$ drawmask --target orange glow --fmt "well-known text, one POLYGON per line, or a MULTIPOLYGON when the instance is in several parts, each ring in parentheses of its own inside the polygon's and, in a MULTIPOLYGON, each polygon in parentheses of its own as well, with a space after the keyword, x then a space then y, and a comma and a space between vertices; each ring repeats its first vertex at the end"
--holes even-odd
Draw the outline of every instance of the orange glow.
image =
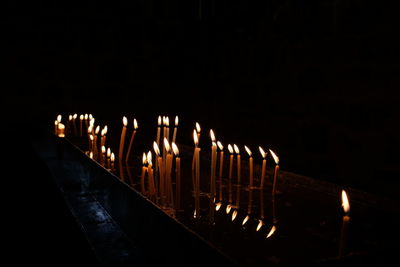
POLYGON ((193 137, 195 146, 199 145, 198 144, 198 138, 196 130, 194 130, 193 133, 193 137))
POLYGON ((100 130, 100 126, 98 125, 95 130, 95 134, 97 135, 98 134, 100 130))
POLYGON ((75 120, 78 116, 76 113, 73 115, 73 119, 75 120))
POLYGON ((156 142, 154 140, 153 144, 153 148, 157 156, 160 156, 160 151, 158 146, 156 142))
POLYGON ((62 118, 62 115, 58 115, 57 117, 57 121, 60 122, 61 122, 62 118))
POLYGON ((175 156, 179 157, 179 150, 176 144, 174 143, 176 142, 172 142, 172 146, 173 152, 175 156))
POLYGON ((79 120, 83 120, 84 119, 84 115, 82 113, 79 118, 81 119, 79 120))
POLYGON ((220 202, 216 203, 216 205, 215 210, 218 211, 219 211, 222 205, 222 204, 223 203, 220 202))
POLYGON ((259 146, 259 150, 264 160, 266 158, 267 154, 262 148, 263 147, 259 146))
POLYGON ((167 139, 167 138, 164 137, 164 146, 166 150, 167 153, 170 153, 171 152, 171 148, 169 143, 167 139))
POLYGON ((247 223, 250 218, 248 214, 244 219, 242 223, 242 227, 243 226, 247 223))
POLYGON ((223 147, 224 148, 221 142, 219 141, 217 141, 217 144, 220 150, 223 151, 223 147))
POLYGON ((341 193, 342 199, 342 205, 343 209, 346 214, 347 215, 350 211, 350 206, 347 194, 345 190, 342 190, 342 195, 341 193))
POLYGON ((152 165, 152 155, 151 151, 148 151, 147 156, 147 160, 149 165, 152 165))
POLYGON ((106 153, 106 148, 107 147, 103 146, 101 147, 101 151, 103 154, 106 153))
POLYGON ((246 151, 249 155, 251 157, 252 157, 252 153, 250 149, 246 146, 244 146, 246 151))
POLYGON ((234 221, 236 219, 238 211, 237 213, 237 210, 234 210, 232 214, 232 221, 234 221))
POLYGON ((216 141, 215 135, 212 129, 211 128, 210 133, 211 141, 214 142, 216 141))
POLYGON ((279 166, 279 158, 270 148, 269 150, 277 166, 278 164, 279 166))
POLYGON ((231 154, 233 154, 234 153, 233 148, 230 143, 229 145, 228 143, 228 149, 231 154))
POLYGON ((112 152, 110 158, 112 163, 113 162, 115 161, 115 154, 112 152))
POLYGON ((147 162, 147 157, 145 152, 143 152, 142 162, 144 166, 147 162))
POLYGON ((229 203, 226 208, 226 214, 230 214, 229 213, 231 210, 231 206, 229 203))
POLYGON ((162 120, 161 122, 161 116, 158 116, 158 125, 160 128, 161 125, 162 120))
POLYGON ((259 220, 259 222, 256 229, 257 232, 261 229, 264 224, 262 220, 259 220))
POLYGON ((273 225, 270 231, 266 237, 267 238, 268 238, 273 235, 276 230, 276 226, 274 225, 273 225))
POLYGON ((199 123, 197 121, 196 123, 196 127, 197 133, 200 133, 201 132, 201 128, 199 123))
POLYGON ((240 151, 237 145, 235 143, 234 145, 234 149, 236 154, 240 154, 240 151))
POLYGON ((175 127, 177 127, 179 123, 179 119, 177 115, 175 118, 175 127))
POLYGON ((126 117, 124 115, 123 118, 123 125, 126 127, 128 125, 128 121, 126 117))
POLYGON ((111 149, 109 148, 107 148, 107 157, 109 158, 111 155, 111 149))
POLYGON ((134 128, 135 130, 138 129, 138 124, 136 119, 134 119, 133 124, 134 124, 134 128))

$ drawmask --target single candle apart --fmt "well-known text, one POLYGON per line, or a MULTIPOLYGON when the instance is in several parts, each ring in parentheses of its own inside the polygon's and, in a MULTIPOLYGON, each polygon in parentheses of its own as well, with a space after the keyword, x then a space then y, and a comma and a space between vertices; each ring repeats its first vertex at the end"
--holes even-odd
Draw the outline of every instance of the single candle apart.
POLYGON ((126 133, 126 127, 128 123, 127 119, 124 115, 123 117, 123 125, 121 133, 119 149, 119 155, 118 153, 119 159, 119 161, 121 161, 123 156, 124 145, 126 133))
POLYGON ((261 155, 263 158, 262 164, 261 179, 260 184, 260 188, 263 188, 264 186, 265 181, 266 167, 266 161, 267 153, 263 150, 261 146, 259 146, 259 150, 261 154, 261 155))
POLYGON ((230 154, 230 158, 229 173, 229 179, 232 179, 233 168, 233 164, 234 152, 233 148, 229 143, 228 145, 228 150, 230 154))
POLYGON ((276 186, 277 178, 279 170, 279 157, 270 149, 269 148, 270 153, 272 156, 276 164, 274 174, 273 187, 272 191, 272 195, 275 195, 276 193, 276 186))
POLYGON ((252 188, 253 188, 253 159, 251 150, 246 146, 244 146, 247 153, 248 153, 249 157, 249 187, 252 188))
POLYGON ((240 151, 237 145, 235 143, 234 145, 234 149, 237 156, 237 183, 240 184, 241 180, 241 160, 240 151))
POLYGON ((345 190, 342 190, 341 194, 343 211, 345 213, 342 220, 342 226, 339 244, 339 257, 341 257, 345 256, 347 247, 347 242, 349 229, 350 215, 349 217, 350 211, 350 205, 349 200, 347 194, 345 190))

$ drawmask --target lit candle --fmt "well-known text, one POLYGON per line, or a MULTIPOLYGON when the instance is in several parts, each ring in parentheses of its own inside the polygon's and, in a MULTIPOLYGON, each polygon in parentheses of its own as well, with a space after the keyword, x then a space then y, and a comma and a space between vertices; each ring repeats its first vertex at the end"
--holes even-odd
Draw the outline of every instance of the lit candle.
POLYGON ((57 135, 58 135, 58 124, 59 124, 58 120, 55 120, 54 125, 54 134, 57 135))
POLYGON ((105 168, 110 169, 111 167, 110 161, 111 153, 111 149, 109 148, 107 148, 106 157, 107 155, 107 167, 105 168))
POLYGON ((67 129, 66 129, 68 134, 71 135, 72 135, 72 129, 71 131, 72 125, 73 114, 72 116, 71 113, 68 117, 67 125, 67 129))
POLYGON ((112 151, 110 158, 111 164, 111 170, 114 170, 115 168, 114 164, 115 166, 115 155, 112 151))
POLYGON ((93 115, 91 114, 88 115, 89 121, 93 119, 93 115))
POLYGON ((279 158, 270 148, 269 150, 276 164, 274 174, 273 187, 272 191, 272 195, 275 195, 276 193, 276 183, 279 170, 279 158))
POLYGON ((106 148, 103 144, 103 146, 101 146, 101 165, 105 166, 105 160, 106 152, 106 148))
POLYGON ((143 153, 142 164, 143 162, 141 177, 141 193, 144 194, 145 192, 145 187, 144 182, 145 176, 147 169, 146 164, 147 166, 147 158, 146 153, 143 153))
POLYGON ((160 142, 160 138, 161 122, 161 116, 158 116, 158 120, 157 135, 156 140, 158 147, 160 142))
POLYGON ((88 129, 88 114, 85 114, 84 117, 86 129, 88 129))
POLYGON ((233 167, 234 152, 233 148, 229 143, 228 145, 228 150, 230 153, 230 158, 229 173, 229 177, 230 181, 232 179, 233 167))
POLYGON ((119 151, 118 158, 119 156, 119 161, 121 162, 123 155, 124 144, 125 140, 126 132, 126 127, 128 123, 127 119, 124 115, 123 117, 123 125, 120 140, 119 151))
POLYGON ((108 130, 108 129, 107 125, 105 125, 102 131, 103 133, 103 138, 102 142, 103 140, 103 144, 104 146, 106 145, 106 141, 108 130))
POLYGON ((125 161, 128 162, 129 157, 130 155, 133 142, 134 138, 136 134, 136 130, 138 129, 138 124, 136 119, 133 120, 134 130, 131 137, 127 153, 125 161))
POLYGON ((200 125, 197 121, 196 124, 195 124, 198 137, 198 141, 200 141, 200 137, 201 129, 200 125))
POLYGON ((149 192, 151 196, 155 196, 155 192, 154 179, 152 165, 152 154, 150 150, 147 155, 148 169, 148 178, 149 188, 149 192))
POLYGON ((215 181, 216 171, 217 153, 217 148, 215 135, 213 131, 214 130, 210 130, 210 137, 212 142, 211 153, 211 173, 210 192, 211 194, 210 201, 213 201, 215 194, 215 181))
POLYGON ((246 146, 244 146, 247 153, 248 153, 249 157, 249 187, 252 188, 253 188, 253 159, 251 150, 246 146))
POLYGON ((76 120, 78 116, 76 113, 75 113, 72 118, 72 119, 74 134, 76 136, 78 135, 77 131, 76 120))
POLYGON ((181 172, 180 161, 179 150, 175 142, 172 142, 172 148, 175 156, 176 170, 176 209, 179 210, 180 208, 180 204, 181 186, 181 172))
POLYGON ((169 142, 169 118, 167 115, 165 119, 166 129, 166 136, 165 136, 169 142))
POLYGON ((199 143, 197 131, 195 129, 193 132, 193 137, 195 145, 195 165, 196 169, 195 174, 195 205, 196 217, 198 218, 200 214, 200 149, 198 146, 199 143))
POLYGON ((241 160, 240 151, 237 145, 235 143, 234 145, 234 149, 237 156, 237 183, 240 184, 241 180, 241 160))
POLYGON ((90 139, 89 146, 89 151, 92 152, 94 151, 94 136, 91 134, 89 134, 89 141, 90 139))
POLYGON ((343 257, 346 253, 347 242, 348 236, 348 231, 350 219, 350 206, 349 202, 348 197, 345 190, 342 190, 341 196, 342 200, 342 205, 345 215, 344 213, 341 232, 340 238, 339 251, 339 257, 343 257))
POLYGON ((94 151, 93 149, 94 153, 95 159, 98 159, 99 154, 98 151, 98 135, 100 131, 100 126, 98 125, 95 130, 94 141, 93 140, 94 146, 94 151))
POLYGON ((262 165, 261 177, 260 186, 261 190, 264 186, 265 181, 266 167, 266 161, 267 153, 263 150, 261 146, 259 146, 259 150, 263 158, 262 165))
POLYGON ((221 142, 219 140, 217 143, 218 147, 220 150, 220 158, 219 175, 220 179, 222 179, 223 171, 223 167, 224 153, 223 148, 224 148, 221 142))
POLYGON ((58 137, 62 138, 65 137, 65 125, 61 123, 58 123, 58 137))
POLYGON ((82 129, 83 127, 82 126, 84 117, 85 116, 81 114, 79 118, 80 120, 80 135, 82 138, 83 133, 82 135, 82 129))
POLYGON ((160 154, 159 146, 158 146, 156 142, 153 143, 153 148, 155 153, 157 157, 157 164, 159 172, 159 182, 158 189, 159 187, 160 197, 163 202, 164 200, 164 194, 165 196, 164 187, 164 175, 162 158, 160 154))
POLYGON ((168 203, 171 204, 172 200, 172 182, 171 178, 172 162, 172 153, 171 148, 167 139, 168 138, 164 138, 164 143, 166 154, 165 176, 167 178, 165 179, 166 185, 166 198, 168 203))
POLYGON ((176 138, 177 130, 179 122, 179 119, 177 115, 175 118, 175 125, 174 129, 172 142, 175 143, 176 143, 176 138))
POLYGON ((61 123, 62 119, 62 115, 59 114, 57 117, 58 124, 59 123, 61 123))

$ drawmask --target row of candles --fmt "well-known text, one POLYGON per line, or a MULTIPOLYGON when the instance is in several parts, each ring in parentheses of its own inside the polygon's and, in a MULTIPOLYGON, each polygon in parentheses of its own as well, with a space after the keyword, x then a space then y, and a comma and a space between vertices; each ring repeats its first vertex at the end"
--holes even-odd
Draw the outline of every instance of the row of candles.
MULTIPOLYGON (((140 178, 141 192, 148 195, 154 200, 160 199, 160 203, 166 207, 175 207, 178 211, 180 207, 181 173, 181 161, 176 139, 179 122, 178 116, 175 117, 175 125, 172 140, 170 140, 169 127, 169 118, 165 116, 159 116, 156 139, 153 143, 153 147, 156 157, 154 171, 152 160, 152 152, 143 153, 142 161, 143 165, 140 178), (172 186, 172 168, 174 155, 175 157, 175 171, 176 197, 174 201, 172 186), (160 150, 161 128, 163 128, 162 150, 160 150), (148 190, 145 189, 146 179, 148 190)), ((106 135, 108 131, 107 125, 100 131, 100 126, 95 126, 95 118, 90 114, 81 114, 79 118, 79 136, 83 136, 83 125, 85 125, 89 142, 89 149, 88 154, 90 158, 97 160, 108 169, 114 170, 115 156, 110 147, 106 149, 106 135), (100 132, 100 153, 98 147, 98 136, 100 132)), ((192 163, 192 178, 195 200, 195 206, 194 217, 199 217, 200 211, 200 153, 201 149, 199 145, 201 130, 200 124, 196 122, 193 132, 194 149, 192 163)), ((224 147, 220 141, 216 141, 214 131, 210 130, 211 145, 210 184, 210 205, 215 202, 216 188, 216 169, 218 158, 217 150, 219 149, 219 179, 223 178, 224 154, 224 147)), ((267 154, 262 147, 258 147, 262 158, 262 164, 259 187, 254 187, 253 154, 249 147, 244 146, 249 158, 249 190, 258 188, 262 190, 265 184, 265 180, 267 164, 267 154)), ((340 241, 339 252, 340 258, 344 255, 347 242, 350 207, 346 191, 342 190, 342 204, 344 212, 340 241)), ((66 127, 62 122, 62 116, 58 115, 54 125, 55 134, 60 137, 65 137, 67 132, 78 136, 78 129, 76 122, 78 114, 69 115, 66 127)), ((241 185, 241 156, 239 146, 228 144, 227 148, 230 154, 228 178, 230 182, 233 177, 234 158, 236 154, 236 170, 237 184, 241 185)), ((125 115, 122 120, 122 130, 119 144, 118 157, 120 169, 122 175, 122 166, 128 122, 125 115)), ((279 157, 269 148, 270 154, 275 162, 275 166, 272 187, 272 199, 275 199, 277 179, 279 171, 279 157)), ((138 126, 137 119, 133 119, 133 130, 125 157, 125 161, 128 165, 134 140, 138 126)), ((276 219, 274 214, 274 223, 266 238, 269 238, 276 230, 276 219)), ((226 206, 227 214, 231 211, 232 203, 226 206)), ((262 218, 257 226, 257 231, 263 226, 262 218)), ((222 202, 218 202, 215 206, 215 210, 219 210, 222 202)), ((237 217, 237 209, 232 214, 232 221, 237 217)), ((243 220, 243 226, 249 219, 249 213, 243 220)), ((209 212, 213 215, 214 207, 209 212)))

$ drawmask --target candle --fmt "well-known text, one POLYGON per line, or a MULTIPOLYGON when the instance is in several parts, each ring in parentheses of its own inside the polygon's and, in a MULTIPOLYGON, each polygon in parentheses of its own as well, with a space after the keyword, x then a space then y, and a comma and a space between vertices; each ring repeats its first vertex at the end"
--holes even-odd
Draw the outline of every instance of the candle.
POLYGON ((75 113, 72 118, 72 119, 74 134, 76 136, 78 135, 77 131, 76 120, 78 116, 76 113, 75 113))
POLYGON ((65 125, 61 123, 58 123, 58 137, 62 138, 65 137, 65 125))
POLYGON ((232 184, 231 180, 229 180, 228 187, 228 204, 226 208, 226 214, 230 214, 229 213, 231 210, 232 204, 231 206, 232 202, 232 184))
POLYGON ((115 160, 115 155, 112 151, 110 158, 111 164, 110 168, 112 169, 110 170, 114 170, 115 166, 114 168, 115 160))
POLYGON ((92 114, 89 114, 88 119, 89 117, 89 121, 93 119, 93 118, 92 114))
POLYGON ((210 201, 213 201, 215 194, 215 186, 216 188, 215 181, 216 171, 217 153, 217 148, 215 135, 212 129, 210 131, 210 137, 212 142, 211 153, 211 173, 210 192, 211 194, 210 201))
POLYGON ((82 135, 82 126, 84 117, 85 116, 81 114, 79 118, 80 120, 80 135, 82 138, 83 133, 82 135))
POLYGON ((89 147, 89 151, 93 153, 94 147, 94 136, 91 134, 89 134, 89 140, 90 138, 89 147))
POLYGON ((106 141, 108 130, 108 129, 107 125, 105 125, 102 131, 103 133, 103 141, 102 139, 103 143, 102 145, 106 146, 104 145, 106 145, 106 141))
POLYGON ((159 172, 159 182, 158 189, 159 187, 160 197, 163 202, 164 200, 164 177, 163 166, 162 157, 161 157, 159 148, 156 142, 154 142, 153 145, 154 151, 157 157, 157 164, 159 172))
POLYGON ((95 158, 98 159, 99 156, 98 153, 99 155, 98 150, 98 134, 100 130, 100 126, 98 125, 95 130, 94 141, 93 140, 94 145, 94 149, 93 150, 95 158))
POLYGON ((247 153, 248 153, 249 157, 249 187, 252 188, 253 188, 253 159, 251 150, 246 146, 244 146, 247 153))
POLYGON ((234 149, 237 156, 237 183, 240 184, 241 178, 241 162, 240 151, 237 145, 235 143, 234 145, 234 149))
POLYGON ((259 150, 263 158, 262 164, 261 179, 260 184, 260 188, 263 188, 264 186, 265 181, 266 167, 266 161, 267 153, 263 150, 261 146, 259 146, 259 150))
POLYGON ((193 132, 193 137, 195 145, 195 165, 196 169, 195 174, 195 205, 196 217, 197 219, 200 215, 200 149, 198 146, 199 141, 197 133, 195 129, 193 132))
POLYGON ((107 148, 106 157, 107 155, 107 164, 106 168, 109 169, 111 168, 110 164, 111 150, 110 148, 107 148))
POLYGON ((175 118, 175 125, 174 129, 172 142, 175 143, 176 143, 176 139, 177 129, 179 123, 179 119, 177 115, 175 118))
POLYGON ((200 141, 200 136, 201 128, 199 123, 197 121, 195 125, 196 129, 198 138, 198 141, 200 141))
POLYGON ((147 155, 148 169, 148 175, 149 191, 151 196, 155 196, 155 192, 154 179, 152 165, 152 154, 150 150, 147 155))
POLYGON ((146 153, 143 153, 142 164, 143 162, 141 177, 141 193, 144 194, 145 192, 145 187, 144 182, 145 176, 147 169, 146 165, 147 163, 147 158, 146 153))
POLYGON ((101 165, 105 166, 105 160, 106 152, 106 148, 103 144, 103 146, 101 146, 101 156, 100 161, 101 165))
POLYGON ((217 144, 220 151, 220 158, 219 171, 219 175, 220 179, 222 179, 223 171, 223 165, 224 155, 223 146, 221 142, 219 141, 217 141, 217 144))
POLYGON ((243 226, 247 223, 250 218, 252 209, 252 202, 253 194, 253 190, 249 190, 249 198, 248 202, 247 215, 244 219, 242 223, 242 227, 243 226))
POLYGON ((166 131, 166 136, 165 136, 168 141, 169 141, 169 118, 167 115, 165 119, 166 131))
POLYGON ((86 114, 84 115, 85 125, 86 129, 88 129, 88 114, 86 114))
POLYGON ((234 152, 233 148, 229 143, 228 145, 228 149, 230 153, 230 158, 229 173, 229 177, 230 181, 232 179, 233 165, 234 152))
POLYGON ((54 134, 57 135, 58 135, 58 124, 59 124, 58 120, 55 120, 54 125, 54 134))
POLYGON ((176 175, 176 209, 179 210, 180 208, 180 204, 181 186, 181 172, 180 161, 179 150, 175 142, 172 142, 172 148, 175 156, 176 170, 175 169, 176 175))
POLYGON ((127 123, 128 125, 127 119, 124 115, 123 118, 123 125, 120 139, 119 152, 118 157, 119 155, 119 161, 121 162, 123 155, 124 144, 125 140, 126 133, 126 129, 127 123))
POLYGON ((166 198, 168 203, 171 204, 173 199, 172 198, 172 183, 171 179, 172 161, 172 157, 171 148, 167 139, 168 138, 164 138, 164 143, 166 154, 165 176, 166 188, 166 198))
POLYGON ((130 155, 133 142, 134 138, 136 134, 136 130, 138 129, 138 124, 136 119, 133 120, 134 130, 131 137, 127 153, 125 161, 128 162, 129 157, 130 155))
POLYGON ((158 147, 160 142, 160 138, 161 122, 161 116, 158 116, 158 120, 157 135, 156 140, 158 147))
POLYGON ((349 227, 350 218, 349 213, 350 215, 350 207, 349 200, 347 194, 345 190, 342 190, 341 196, 342 200, 342 205, 344 213, 345 213, 342 219, 342 226, 339 244, 339 257, 341 257, 345 256, 346 252, 349 227))
POLYGON ((274 174, 273 187, 272 191, 272 195, 275 195, 276 193, 276 183, 279 170, 279 157, 270 149, 269 148, 270 153, 272 156, 276 164, 274 174))

